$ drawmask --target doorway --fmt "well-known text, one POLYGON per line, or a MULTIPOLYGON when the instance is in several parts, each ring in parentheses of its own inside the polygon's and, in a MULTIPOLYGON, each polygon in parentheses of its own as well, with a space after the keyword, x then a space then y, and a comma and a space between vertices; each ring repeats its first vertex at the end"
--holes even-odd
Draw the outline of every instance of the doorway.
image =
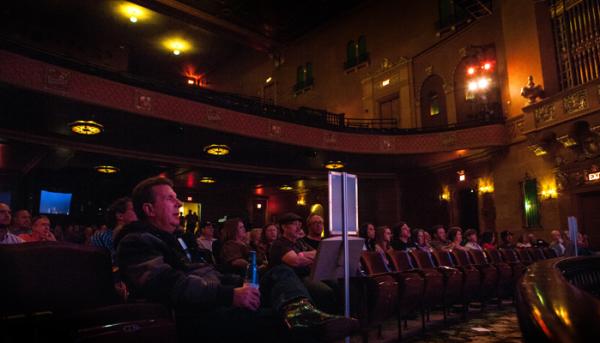
POLYGON ((479 221, 478 198, 478 194, 476 189, 470 188, 464 188, 458 192, 458 201, 459 217, 460 225, 463 230, 472 229, 476 229, 479 233, 479 221))
POLYGON ((596 250, 600 249, 600 190, 595 192, 585 193, 579 195, 579 199, 581 219, 580 229, 582 233, 587 234, 589 238, 590 247, 592 250, 596 250))

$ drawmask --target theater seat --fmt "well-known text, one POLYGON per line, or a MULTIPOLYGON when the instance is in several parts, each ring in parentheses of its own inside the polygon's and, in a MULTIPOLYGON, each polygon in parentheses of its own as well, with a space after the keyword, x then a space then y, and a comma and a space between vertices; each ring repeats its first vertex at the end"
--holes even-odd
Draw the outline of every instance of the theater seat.
POLYGON ((488 263, 481 251, 473 250, 469 252, 457 249, 452 252, 461 265, 468 265, 470 264, 479 270, 481 279, 481 286, 479 296, 480 300, 484 305, 487 300, 497 297, 498 281, 499 277, 496 269, 488 263))
POLYGON ((411 254, 419 269, 430 271, 435 271, 443 276, 443 301, 444 309, 453 304, 463 303, 461 298, 462 286, 462 273, 456 268, 444 266, 440 266, 431 252, 427 252, 418 250, 413 250, 411 254))
MULTIPOLYGON (((52 338, 64 341, 77 336, 78 331, 97 326, 97 331, 102 327, 109 328, 116 324, 122 324, 127 328, 141 328, 135 332, 143 331, 142 321, 154 320, 160 322, 160 331, 169 336, 152 335, 156 341, 174 340, 175 327, 168 309, 160 304, 144 303, 122 303, 114 291, 110 254, 102 249, 74 244, 58 242, 36 242, 16 245, 8 245, 0 246, 0 268, 4 276, 3 299, 0 314, 3 318, 11 318, 15 320, 4 320, 7 326, 20 332, 18 338, 28 334, 24 341, 42 342, 52 338), (137 326, 126 327, 126 322, 138 322, 137 326), (23 326, 29 330, 22 332, 23 326)), ((123 335, 130 337, 124 330, 123 335)))
POLYGON ((388 275, 392 276, 397 282, 398 286, 397 290, 398 294, 398 300, 396 304, 397 308, 398 322, 398 337, 400 340, 402 333, 402 318, 413 314, 420 306, 423 299, 423 293, 425 285, 425 280, 419 275, 415 273, 389 272, 384 263, 379 253, 375 252, 363 251, 361 257, 361 262, 367 274, 371 276, 388 275))
MULTIPOLYGON (((444 290, 444 281, 443 276, 435 270, 428 270, 416 269, 411 256, 407 251, 391 251, 389 255, 396 270, 405 273, 417 273, 423 278, 425 282, 423 294, 423 305, 428 311, 437 305, 442 305, 444 316, 446 315, 443 298, 444 290)), ((423 322, 423 329, 424 327, 424 320, 423 322)))

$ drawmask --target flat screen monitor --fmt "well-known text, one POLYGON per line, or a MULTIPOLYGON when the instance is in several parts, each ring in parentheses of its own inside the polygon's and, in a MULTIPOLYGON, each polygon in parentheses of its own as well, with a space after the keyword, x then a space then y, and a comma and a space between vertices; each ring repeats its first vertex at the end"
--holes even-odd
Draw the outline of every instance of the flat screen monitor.
POLYGON ((65 193, 53 192, 42 190, 40 197, 40 204, 39 213, 44 214, 58 214, 69 215, 70 211, 71 203, 72 193, 65 193))

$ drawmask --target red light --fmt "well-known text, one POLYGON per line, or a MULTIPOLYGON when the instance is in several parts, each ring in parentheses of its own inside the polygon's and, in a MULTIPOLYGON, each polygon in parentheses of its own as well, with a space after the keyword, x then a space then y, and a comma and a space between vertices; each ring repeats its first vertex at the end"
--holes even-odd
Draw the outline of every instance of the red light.
POLYGON ((193 79, 187 79, 187 84, 189 85, 193 85, 195 84, 195 80, 193 79))
POLYGON ((491 63, 487 62, 489 63, 485 63, 483 66, 483 69, 486 70, 490 70, 491 68, 491 63))
POLYGON ((476 74, 475 73, 475 68, 473 67, 469 67, 467 70, 467 74, 470 75, 476 74))

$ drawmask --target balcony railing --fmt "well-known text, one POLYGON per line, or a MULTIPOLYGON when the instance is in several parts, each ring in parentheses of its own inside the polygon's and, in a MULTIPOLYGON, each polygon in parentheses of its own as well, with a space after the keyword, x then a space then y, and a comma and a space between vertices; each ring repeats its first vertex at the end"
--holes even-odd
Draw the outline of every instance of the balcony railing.
POLYGON ((496 124, 505 122, 500 112, 489 112, 465 122, 435 127, 411 128, 399 128, 396 119, 372 119, 348 118, 342 113, 332 113, 324 110, 301 107, 297 109, 292 109, 267 103, 263 99, 236 94, 216 91, 205 88, 191 87, 179 84, 174 84, 161 80, 142 77, 125 73, 110 71, 98 66, 45 52, 0 38, 0 48, 9 50, 32 58, 87 74, 93 75, 117 82, 207 104, 243 113, 330 130, 372 134, 413 134, 446 131, 492 124, 496 124))

